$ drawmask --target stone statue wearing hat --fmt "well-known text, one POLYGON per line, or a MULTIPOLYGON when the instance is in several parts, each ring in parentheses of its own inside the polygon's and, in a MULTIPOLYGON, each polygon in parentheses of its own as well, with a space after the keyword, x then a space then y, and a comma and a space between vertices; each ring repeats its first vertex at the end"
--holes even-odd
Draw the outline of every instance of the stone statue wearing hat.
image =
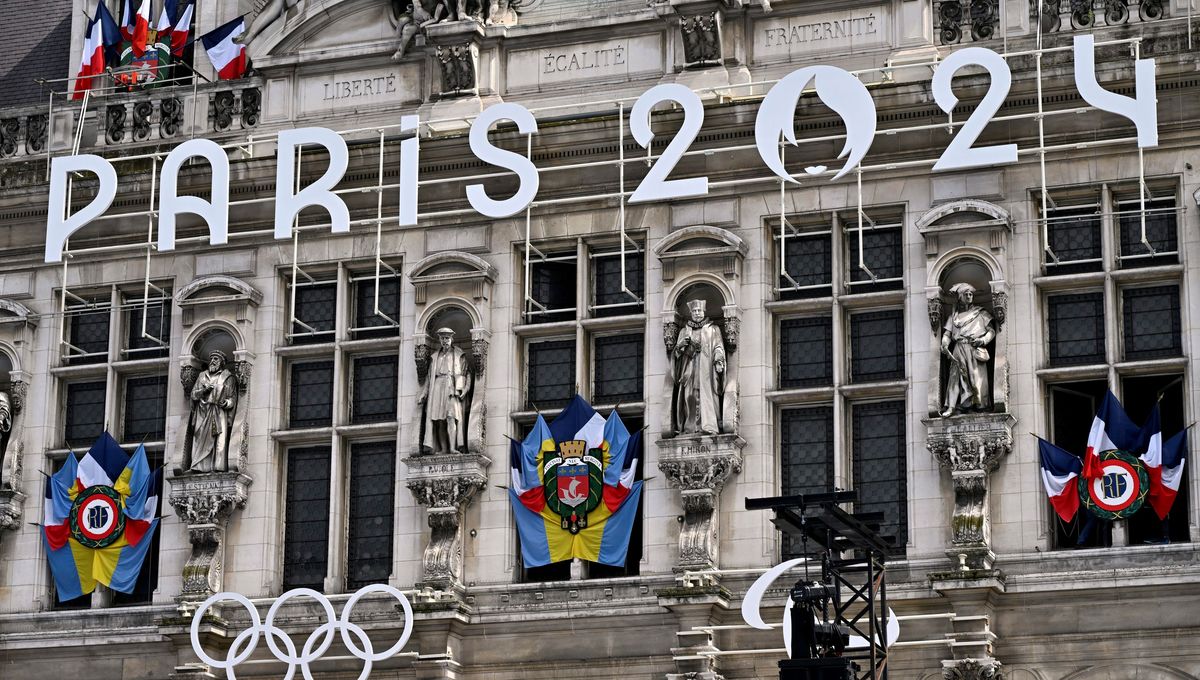
POLYGON ((207 368, 197 379, 191 391, 192 406, 187 429, 190 447, 190 455, 185 467, 192 472, 228 471, 228 448, 238 396, 237 378, 226 368, 226 355, 221 350, 214 350, 209 355, 207 368))
POLYGON ((422 449, 438 454, 465 451, 467 433, 464 404, 470 387, 470 376, 468 363, 462 350, 454 345, 454 331, 449 328, 441 328, 436 332, 440 345, 431 358, 428 377, 418 399, 424 410, 423 424, 422 449))
POLYGON ((678 333, 673 352, 675 386, 674 391, 674 414, 677 431, 681 434, 716 434, 720 432, 721 412, 726 364, 726 352, 720 328, 706 314, 706 302, 700 298, 687 303, 691 319, 678 333))

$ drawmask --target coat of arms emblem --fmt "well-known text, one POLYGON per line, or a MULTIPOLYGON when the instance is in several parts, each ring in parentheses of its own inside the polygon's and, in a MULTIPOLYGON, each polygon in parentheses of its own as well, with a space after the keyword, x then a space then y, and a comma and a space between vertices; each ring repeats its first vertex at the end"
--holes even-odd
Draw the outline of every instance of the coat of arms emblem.
POLYGON ((601 503, 603 489, 603 475, 602 450, 596 449, 588 450, 586 440, 571 440, 558 443, 558 455, 545 463, 542 475, 547 506, 561 517, 561 528, 575 534, 587 527, 587 515, 601 503))

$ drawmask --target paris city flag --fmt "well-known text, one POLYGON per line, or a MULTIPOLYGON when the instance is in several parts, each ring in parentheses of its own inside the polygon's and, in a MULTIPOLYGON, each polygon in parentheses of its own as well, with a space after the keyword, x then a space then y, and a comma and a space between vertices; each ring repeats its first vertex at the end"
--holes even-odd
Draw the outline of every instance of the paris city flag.
POLYGON ((241 78, 246 70, 245 46, 233 41, 245 31, 244 17, 239 17, 199 37, 217 74, 219 79, 226 80, 241 78))
POLYGON ((1050 501, 1057 514, 1066 522, 1070 522, 1075 516, 1080 506, 1080 500, 1078 492, 1078 479, 1084 467, 1078 457, 1039 437, 1039 449, 1042 480, 1050 501))
POLYGON ((106 431, 80 460, 70 453, 61 469, 47 480, 43 521, 43 541, 59 601, 71 600, 93 591, 98 582, 124 594, 133 591, 149 550, 158 521, 157 515, 162 483, 161 471, 150 470, 144 446, 139 446, 132 456, 126 454, 106 431))
POLYGON ((1147 440, 1146 452, 1141 456, 1150 480, 1150 487, 1147 497, 1147 501, 1160 519, 1166 519, 1182 482, 1187 445, 1186 428, 1164 442, 1161 430, 1159 409, 1156 403, 1143 430, 1144 436, 1147 440))

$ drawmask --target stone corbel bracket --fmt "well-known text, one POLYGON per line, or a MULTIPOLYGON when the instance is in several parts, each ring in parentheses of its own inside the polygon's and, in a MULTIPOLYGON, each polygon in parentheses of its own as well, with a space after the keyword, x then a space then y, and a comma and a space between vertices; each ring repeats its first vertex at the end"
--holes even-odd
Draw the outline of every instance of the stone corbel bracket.
POLYGON ((464 510, 473 498, 486 484, 490 459, 480 454, 445 454, 415 456, 403 459, 408 468, 407 486, 419 503, 428 509, 428 522, 431 530, 430 541, 424 552, 422 580, 418 587, 435 591, 456 591, 462 588, 462 521, 464 510))
POLYGON ((994 659, 964 659, 955 661, 947 661, 943 662, 942 676, 943 680, 1003 680, 1002 664, 994 659))
POLYGON ((678 571, 697 571, 717 568, 719 561, 719 499, 721 490, 728 479, 742 468, 742 449, 747 442, 736 434, 722 434, 661 439, 657 442, 660 451, 659 468, 667 477, 671 484, 681 492, 681 502, 684 513, 680 536, 678 571))
POLYGON ((26 497, 22 492, 11 488, 0 488, 0 540, 4 531, 19 531, 23 514, 23 509, 26 497))
POLYGON ((187 524, 192 551, 183 569, 183 587, 177 599, 181 602, 201 601, 215 593, 223 591, 224 535, 227 522, 235 509, 244 508, 248 498, 248 490, 253 480, 249 475, 239 472, 214 472, 197 474, 181 474, 170 478, 171 491, 168 500, 178 516, 187 524))

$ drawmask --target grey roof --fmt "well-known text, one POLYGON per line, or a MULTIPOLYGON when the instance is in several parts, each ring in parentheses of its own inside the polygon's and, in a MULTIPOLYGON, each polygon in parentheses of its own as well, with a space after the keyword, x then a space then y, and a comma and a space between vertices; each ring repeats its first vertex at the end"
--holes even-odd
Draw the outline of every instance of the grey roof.
MULTIPOLYGON (((33 81, 38 78, 61 78, 69 76, 76 55, 70 55, 72 0, 42 0, 38 2, 15 0, 0 0, 4 10, 0 28, 0 107, 22 106, 47 101, 48 92, 33 81)), ((65 85, 59 82, 55 87, 62 89, 65 85)))

